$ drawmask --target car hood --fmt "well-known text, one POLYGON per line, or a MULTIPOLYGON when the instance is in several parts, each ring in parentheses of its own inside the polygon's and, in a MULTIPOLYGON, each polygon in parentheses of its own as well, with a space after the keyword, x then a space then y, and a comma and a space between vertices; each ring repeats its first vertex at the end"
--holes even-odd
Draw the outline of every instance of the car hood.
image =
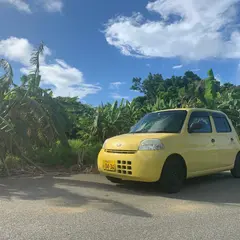
POLYGON ((168 133, 128 133, 130 134, 125 134, 110 138, 105 142, 105 149, 122 150, 138 150, 139 146, 141 142, 142 141, 146 139, 159 139, 163 141, 164 144, 164 139, 168 138, 176 134, 168 133))

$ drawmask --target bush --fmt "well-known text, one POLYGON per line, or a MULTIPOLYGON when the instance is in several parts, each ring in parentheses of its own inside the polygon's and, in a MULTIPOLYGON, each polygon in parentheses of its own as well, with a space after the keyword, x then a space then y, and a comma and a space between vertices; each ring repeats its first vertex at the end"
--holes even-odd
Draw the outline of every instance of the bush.
POLYGON ((69 140, 69 147, 62 146, 59 142, 56 142, 52 148, 36 148, 33 153, 29 157, 35 162, 39 163, 44 166, 48 166, 51 167, 56 166, 60 166, 69 167, 78 163, 78 155, 82 156, 82 152, 84 152, 83 157, 83 162, 82 160, 83 165, 93 165, 95 166, 97 162, 97 157, 100 150, 103 144, 97 143, 89 145, 84 145, 82 141, 78 139, 76 140, 69 140))
POLYGON ((102 146, 103 145, 99 143, 95 143, 90 145, 84 145, 84 144, 81 140, 77 139, 79 140, 69 140, 69 144, 72 150, 72 152, 76 154, 77 157, 79 153, 81 157, 82 155, 83 157, 83 164, 86 165, 96 165, 97 161, 97 157, 100 150, 102 146))
MULTIPOLYGON (((9 153, 6 157, 5 162, 7 166, 10 171, 13 170, 20 170, 22 167, 22 163, 20 158, 10 154, 9 153)), ((4 171, 5 173, 5 169, 3 164, 1 160, 0 162, 0 170, 1 174, 0 172, 1 176, 4 171)))
POLYGON ((97 164, 97 160, 98 154, 102 146, 102 144, 98 143, 90 145, 85 148, 85 152, 83 162, 84 165, 92 165, 96 166, 97 164))
POLYGON ((10 154, 9 153, 6 157, 5 162, 9 170, 16 169, 14 170, 19 169, 21 169, 22 165, 21 167, 22 163, 20 158, 10 154))
MULTIPOLYGON (((11 154, 7 154, 5 161, 5 163, 10 173, 11 173, 15 171, 21 171, 21 170, 23 166, 24 168, 23 163, 20 158, 15 156, 11 154)), ((6 176, 7 173, 4 165, 1 160, 0 163, 0 176, 6 176)))
POLYGON ((78 153, 82 151, 82 149, 83 151, 85 147, 83 142, 81 140, 77 139, 75 140, 68 140, 70 147, 72 151, 73 152, 77 154, 78 153))
POLYGON ((32 160, 45 166, 63 166, 68 167, 76 163, 76 157, 74 153, 72 152, 71 148, 63 146, 58 142, 54 144, 52 148, 39 148, 35 149, 31 157, 32 160))

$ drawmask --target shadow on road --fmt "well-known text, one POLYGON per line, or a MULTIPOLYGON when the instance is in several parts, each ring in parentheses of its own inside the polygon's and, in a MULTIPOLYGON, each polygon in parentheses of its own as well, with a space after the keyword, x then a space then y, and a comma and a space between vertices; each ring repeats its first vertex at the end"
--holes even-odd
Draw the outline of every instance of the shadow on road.
MULTIPOLYGON (((0 180, 0 200, 11 200, 14 198, 24 200, 43 200, 48 201, 49 204, 54 205, 58 207, 77 208, 84 208, 89 206, 94 209, 100 209, 107 212, 110 212, 122 215, 126 215, 144 217, 151 217, 152 215, 144 211, 123 203, 109 199, 105 198, 101 198, 96 196, 92 196, 82 195, 80 190, 78 193, 71 192, 66 187, 74 186, 82 186, 86 187, 86 185, 80 181, 75 181, 67 179, 61 179, 50 177, 45 177, 43 178, 30 178, 8 179, 4 179, 0 180), (62 188, 62 186, 66 188, 62 188)), ((99 184, 95 183, 95 188, 99 188, 99 184)), ((116 185, 111 187, 117 191, 116 185)), ((91 185, 87 185, 89 187, 93 187, 94 183, 91 185)), ((105 189, 105 185, 101 188, 105 189)))
POLYGON ((122 194, 124 200, 124 194, 132 195, 136 196, 136 202, 139 195, 140 196, 155 196, 178 199, 223 204, 240 204, 240 180, 231 178, 230 173, 223 173, 214 175, 187 180, 185 186, 180 193, 171 195, 161 193, 155 184, 137 183, 139 184, 114 185, 104 181, 93 180, 89 176, 85 179, 89 179, 92 181, 83 181, 86 177, 82 177, 78 180, 70 178, 55 178, 51 177, 35 178, 4 179, 0 180, 0 201, 4 199, 9 200, 13 198, 18 198, 24 200, 47 200, 57 206, 77 208, 92 205, 98 209, 123 215, 146 217, 151 217, 151 214, 134 207, 134 202, 130 205, 122 203, 121 199, 120 201, 111 200, 108 196, 108 192, 122 194), (102 190, 102 197, 91 195, 84 195, 83 192, 87 193, 89 189, 102 190), (75 187, 76 192, 70 190, 71 187, 75 187))
POLYGON ((168 197, 179 199, 196 201, 200 201, 213 203, 226 204, 240 204, 240 179, 233 178, 229 171, 223 173, 195 178, 187 180, 185 186, 180 193, 168 196, 168 197))
POLYGON ((131 187, 138 191, 142 191, 146 193, 150 192, 150 194, 155 193, 158 191, 158 195, 162 196, 162 197, 194 201, 205 202, 223 204, 240 204, 240 179, 235 179, 227 172, 222 173, 201 177, 191 179, 187 180, 183 188, 180 193, 174 194, 166 194, 162 193, 158 190, 158 186, 154 185, 150 187, 146 184, 142 185, 138 185, 138 187, 131 187))
POLYGON ((65 180, 59 180, 60 182, 63 181, 69 185, 89 188, 100 189, 124 194, 128 194, 144 196, 159 196, 169 198, 173 198, 178 199, 204 202, 224 204, 230 203, 233 204, 240 204, 240 179, 234 179, 229 172, 222 173, 201 177, 195 178, 187 180, 183 189, 179 193, 175 194, 165 194, 160 191, 158 184, 140 183, 136 183, 121 185, 114 185, 106 183, 92 182, 87 181, 65 180))

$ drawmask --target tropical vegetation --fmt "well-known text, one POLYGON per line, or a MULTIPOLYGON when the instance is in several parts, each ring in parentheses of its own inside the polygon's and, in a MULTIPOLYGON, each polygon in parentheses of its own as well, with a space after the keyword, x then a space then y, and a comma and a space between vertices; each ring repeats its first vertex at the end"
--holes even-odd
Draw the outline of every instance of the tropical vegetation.
POLYGON ((68 167, 74 165, 81 167, 85 165, 95 165, 98 152, 106 138, 128 132, 133 125, 143 116, 149 112, 171 108, 188 107, 208 108, 221 110, 228 114, 240 135, 240 87, 229 83, 221 84, 214 76, 212 69, 209 70, 206 79, 202 79, 196 74, 191 71, 185 72, 184 76, 173 76, 165 80, 161 74, 149 74, 146 79, 138 78, 133 78, 131 90, 139 92, 140 96, 135 98, 131 101, 125 100, 118 102, 103 104, 97 107, 81 103, 77 97, 54 97, 51 89, 41 89, 40 58, 44 50, 43 43, 32 54, 31 62, 32 68, 29 74, 21 77, 21 84, 17 85, 13 82, 13 71, 10 64, 4 59, 0 60, 0 65, 5 73, 0 79, 0 157, 2 170, 9 174, 12 168, 22 168, 27 164, 33 165, 43 171, 40 166, 63 166, 68 167))

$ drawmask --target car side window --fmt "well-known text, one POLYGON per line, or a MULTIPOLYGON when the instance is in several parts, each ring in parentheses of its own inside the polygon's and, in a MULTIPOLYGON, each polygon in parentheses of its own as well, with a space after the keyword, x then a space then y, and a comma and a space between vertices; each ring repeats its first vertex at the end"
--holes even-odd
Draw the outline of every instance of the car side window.
POLYGON ((218 117, 213 116, 214 124, 215 122, 216 131, 219 133, 228 133, 232 131, 229 123, 225 116, 223 117, 218 117))
POLYGON ((189 120, 188 126, 189 130, 193 124, 200 123, 202 127, 199 129, 193 130, 192 134, 193 133, 210 133, 212 132, 212 128, 210 118, 208 114, 192 113, 192 114, 189 120))

